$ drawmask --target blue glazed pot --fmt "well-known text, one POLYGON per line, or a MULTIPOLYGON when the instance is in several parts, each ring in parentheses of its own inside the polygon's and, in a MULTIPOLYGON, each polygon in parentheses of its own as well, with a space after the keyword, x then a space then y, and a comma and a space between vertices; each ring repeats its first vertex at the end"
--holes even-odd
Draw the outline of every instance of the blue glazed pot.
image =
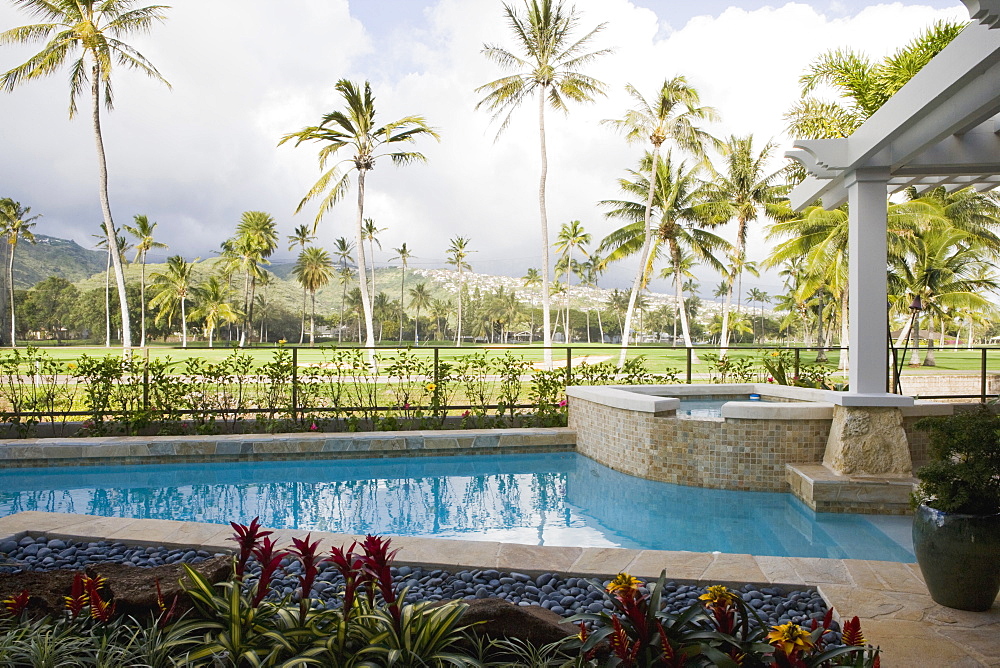
POLYGON ((944 606, 969 611, 984 611, 990 609, 1000 592, 1000 515, 970 515, 943 512, 921 504, 914 515, 913 532, 914 550, 932 600, 944 606))

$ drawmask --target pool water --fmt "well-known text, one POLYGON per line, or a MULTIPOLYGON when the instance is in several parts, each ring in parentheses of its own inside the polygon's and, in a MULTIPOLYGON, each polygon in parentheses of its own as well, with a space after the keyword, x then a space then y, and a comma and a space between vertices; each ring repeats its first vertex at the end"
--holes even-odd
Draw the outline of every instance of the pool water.
POLYGON ((814 513, 790 494, 702 489, 646 480, 622 474, 575 453, 550 454, 158 465, 0 470, 0 516, 28 510, 220 523, 248 522, 257 515, 269 527, 349 533, 451 538, 548 545, 700 551, 764 555, 914 561, 907 518, 814 513))
MULTIPOLYGON (((749 401, 749 395, 736 398, 712 399, 680 398, 680 405, 676 412, 678 416, 682 416, 696 418, 722 418, 722 405, 731 401, 749 401)), ((768 399, 762 397, 757 403, 769 403, 768 399)))

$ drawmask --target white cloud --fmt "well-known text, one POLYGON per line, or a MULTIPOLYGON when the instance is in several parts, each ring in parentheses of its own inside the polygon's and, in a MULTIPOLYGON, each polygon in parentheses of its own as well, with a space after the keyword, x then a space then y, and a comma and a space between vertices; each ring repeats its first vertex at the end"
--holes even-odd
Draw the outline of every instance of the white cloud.
MULTIPOLYGON (((429 164, 398 168, 381 164, 370 175, 367 213, 384 227, 382 261, 405 240, 425 262, 442 259, 450 236, 471 236, 474 268, 517 275, 538 263, 538 131, 534 105, 517 111, 509 129, 497 140, 487 112, 475 111, 476 87, 501 75, 479 52, 484 42, 512 45, 497 0, 441 0, 428 6, 425 25, 415 30, 393 30, 387 43, 374 43, 367 28, 350 17, 346 0, 301 0, 295 4, 215 0, 209 3, 180 3, 169 11, 169 20, 136 43, 174 84, 173 91, 129 73, 118 75, 116 111, 104 118, 117 220, 147 212, 173 251, 204 257, 230 233, 242 210, 263 208, 276 216, 285 231, 312 218, 312 210, 293 218, 293 208, 318 175, 314 147, 275 147, 282 134, 316 122, 321 114, 339 105, 332 84, 341 77, 372 80, 382 121, 419 113, 442 132, 442 143, 419 142, 429 164)), ((665 29, 672 19, 622 0, 576 0, 583 26, 609 23, 593 45, 615 47, 615 53, 595 63, 591 72, 609 84, 609 96, 595 104, 575 107, 568 116, 547 113, 550 167, 548 198, 551 234, 563 223, 579 218, 598 240, 615 226, 604 220, 594 203, 617 196, 615 180, 634 164, 643 149, 627 145, 599 120, 619 116, 630 105, 622 89, 626 82, 650 92, 665 78, 683 74, 700 90, 703 103, 718 107, 724 121, 711 129, 719 135, 752 133, 784 143, 782 115, 797 95, 797 79, 808 62, 825 49, 847 46, 879 56, 900 46, 936 18, 962 16, 961 11, 895 4, 870 6, 854 16, 830 18, 804 3, 746 11, 733 6, 718 16, 697 16, 678 30, 665 29)), ((60 75, 0 97, 5 149, 0 174, 3 191, 46 215, 38 230, 86 241, 100 219, 95 189, 93 146, 86 117, 67 122, 65 77, 60 75)), ((324 244, 352 232, 354 195, 329 215, 319 237, 324 244)), ((8 6, 0 6, 0 28, 25 23, 23 16, 8 6)), ((0 68, 18 61, 30 51, 5 46, 0 52, 0 68)), ((758 237, 750 255, 763 251, 758 237)))

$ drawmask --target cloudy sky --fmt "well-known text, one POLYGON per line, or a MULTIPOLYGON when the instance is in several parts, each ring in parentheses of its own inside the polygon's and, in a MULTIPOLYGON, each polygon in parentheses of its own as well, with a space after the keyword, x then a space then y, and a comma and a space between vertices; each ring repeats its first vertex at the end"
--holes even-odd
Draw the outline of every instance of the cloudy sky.
MULTIPOLYGON (((469 236, 474 270, 518 276, 540 263, 537 203, 538 155, 535 107, 522 109, 501 137, 487 113, 473 109, 480 97, 473 89, 501 75, 480 53, 484 42, 514 47, 501 16, 501 0, 177 0, 164 23, 131 42, 159 68, 173 89, 129 72, 116 73, 116 109, 104 119, 114 216, 119 225, 141 212, 159 223, 158 238, 188 258, 211 256, 245 210, 266 210, 278 220, 283 237, 300 223, 312 223, 315 208, 293 216, 297 203, 319 174, 313 145, 276 147, 281 135, 317 122, 322 114, 341 106, 332 85, 340 78, 371 81, 382 121, 419 113, 441 132, 441 142, 420 142, 429 163, 401 168, 381 164, 369 176, 366 213, 384 229, 376 261, 383 265, 403 241, 416 252, 415 265, 440 266, 450 237, 469 236)), ((607 98, 548 117, 550 227, 578 219, 597 241, 617 225, 604 219, 597 201, 617 197, 616 180, 639 159, 642 148, 630 146, 599 121, 620 116, 631 105, 623 90, 627 82, 651 96, 662 79, 682 74, 723 117, 709 129, 718 136, 750 134, 788 148, 781 117, 798 95, 797 79, 814 56, 831 48, 850 47, 879 57, 898 48, 936 19, 968 19, 960 1, 934 0, 877 4, 860 0, 769 3, 758 0, 575 0, 583 28, 606 22, 593 47, 615 49, 588 70, 609 85, 607 98)), ((10 196, 44 216, 35 230, 93 246, 100 221, 93 140, 87 115, 68 120, 68 74, 64 72, 0 95, 0 196, 10 196)), ((326 216, 318 232, 321 245, 352 234, 353 195, 326 216)), ((34 50, 20 46, 0 46, 0 72, 24 61, 34 50)), ((0 0, 0 30, 32 22, 8 2, 0 0)), ((750 259, 761 259, 765 251, 758 228, 751 242, 750 259)), ((608 284, 626 283, 627 266, 610 273, 608 284)), ((775 279, 764 276, 758 284, 776 290, 775 279)))

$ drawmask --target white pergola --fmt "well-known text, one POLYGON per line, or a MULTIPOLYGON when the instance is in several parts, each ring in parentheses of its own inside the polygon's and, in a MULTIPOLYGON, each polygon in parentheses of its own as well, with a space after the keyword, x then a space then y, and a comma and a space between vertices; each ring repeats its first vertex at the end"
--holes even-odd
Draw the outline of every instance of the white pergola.
POLYGON ((850 390, 837 402, 846 405, 903 405, 913 400, 885 392, 888 363, 887 262, 887 195, 912 186, 919 191, 941 186, 955 190, 971 186, 984 191, 1000 186, 1000 28, 1000 0, 964 0, 973 22, 847 139, 797 140, 786 156, 801 163, 809 175, 790 195, 792 207, 798 212, 820 199, 826 209, 849 203, 849 322, 850 390))

